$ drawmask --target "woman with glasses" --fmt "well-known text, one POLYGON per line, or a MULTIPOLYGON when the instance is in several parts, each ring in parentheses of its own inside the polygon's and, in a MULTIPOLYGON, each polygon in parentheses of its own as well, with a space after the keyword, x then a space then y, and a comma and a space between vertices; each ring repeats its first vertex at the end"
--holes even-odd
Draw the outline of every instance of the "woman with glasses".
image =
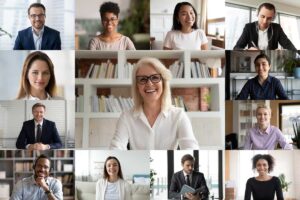
POLYGON ((183 109, 174 107, 172 106, 171 101, 170 83, 171 75, 170 71, 156 58, 143 58, 138 61, 133 70, 132 92, 134 103, 133 109, 128 111, 123 112, 118 122, 114 137, 109 148, 126 150, 129 142, 130 149, 139 149, 143 150, 148 149, 177 149, 179 144, 179 149, 198 149, 198 144, 194 136, 190 121, 183 109))
POLYGON ((20 83, 19 93, 18 91, 17 99, 32 100, 60 100, 64 98, 56 96, 56 84, 54 70, 54 66, 50 58, 44 53, 40 51, 36 51, 29 54, 25 60, 23 67, 20 83))
POLYGON ((119 22, 119 18, 118 18, 120 10, 118 4, 111 2, 104 2, 100 7, 100 12, 101 20, 103 27, 104 31, 99 35, 91 39, 89 43, 89 50, 135 50, 135 48, 133 42, 127 37, 117 32, 117 27, 119 22))
POLYGON ((198 29, 197 22, 197 13, 193 5, 188 2, 179 2, 175 7, 173 15, 173 23, 172 30, 168 32, 165 38, 163 46, 165 50, 179 50, 183 49, 196 50, 208 50, 208 40, 206 36, 204 30, 198 29))

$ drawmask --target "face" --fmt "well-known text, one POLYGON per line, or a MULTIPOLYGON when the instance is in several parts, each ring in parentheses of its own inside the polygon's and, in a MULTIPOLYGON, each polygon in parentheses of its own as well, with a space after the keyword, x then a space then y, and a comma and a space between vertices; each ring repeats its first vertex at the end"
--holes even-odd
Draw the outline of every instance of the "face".
POLYGON ((34 108, 32 113, 35 121, 37 122, 41 122, 42 121, 44 117, 45 111, 44 107, 40 106, 38 107, 36 107, 34 108))
POLYGON ((30 86, 30 90, 36 90, 34 91, 44 92, 49 82, 50 78, 50 71, 48 65, 45 61, 39 60, 35 60, 31 65, 30 69, 28 71, 28 78, 31 88, 30 86))
POLYGON ((42 158, 38 160, 36 164, 34 169, 35 175, 35 176, 39 177, 43 177, 45 178, 49 176, 50 172, 50 162, 49 160, 45 158, 42 158))
POLYGON ((44 10, 40 7, 32 7, 29 12, 29 16, 28 16, 30 21, 33 28, 38 30, 42 29, 43 25, 44 27, 45 21, 45 14, 44 10))
POLYGON ((260 108, 260 110, 259 108, 256 114, 257 122, 260 126, 264 126, 265 127, 269 125, 270 124, 271 114, 268 109, 264 108, 260 108))
POLYGON ((159 101, 162 95, 163 89, 163 84, 161 79, 160 81, 160 76, 158 72, 150 65, 146 65, 138 69, 136 74, 137 78, 137 87, 139 92, 142 97, 144 102, 148 102, 159 101), (139 80, 144 82, 144 84, 139 83, 139 80), (148 76, 152 76, 152 78, 147 80, 146 79, 150 77, 148 76))
POLYGON ((268 164, 267 160, 263 159, 259 159, 256 164, 256 169, 259 175, 264 175, 268 174, 269 165, 268 164))
POLYGON ((184 5, 180 7, 178 15, 178 20, 182 26, 183 27, 192 27, 195 22, 195 14, 192 7, 188 5, 184 5))
POLYGON ((264 7, 263 6, 258 14, 258 20, 259 28, 262 30, 264 30, 269 27, 269 26, 272 21, 275 14, 273 10, 270 10, 264 7))
POLYGON ((194 162, 190 160, 186 160, 182 165, 183 169, 184 172, 188 174, 191 174, 193 170, 194 166, 194 162))
POLYGON ((258 75, 258 76, 263 77, 267 77, 271 66, 269 64, 266 58, 258 58, 260 59, 256 60, 255 64, 255 68, 258 75))
POLYGON ((119 171, 119 167, 118 163, 115 159, 111 159, 107 161, 106 164, 106 169, 109 176, 118 176, 119 171))
POLYGON ((105 30, 105 31, 109 33, 114 32, 116 31, 119 20, 118 21, 118 16, 117 16, 113 13, 109 12, 105 12, 103 18, 100 20, 102 20, 102 24, 105 30))

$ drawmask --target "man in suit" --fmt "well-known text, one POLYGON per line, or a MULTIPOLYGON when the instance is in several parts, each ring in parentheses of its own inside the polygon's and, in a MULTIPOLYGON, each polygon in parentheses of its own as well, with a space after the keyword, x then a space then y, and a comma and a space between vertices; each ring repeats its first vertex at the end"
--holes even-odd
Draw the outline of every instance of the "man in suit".
POLYGON ((169 198, 172 199, 181 199, 181 195, 180 193, 181 189, 185 184, 195 189, 196 190, 200 188, 201 186, 202 190, 198 192, 193 194, 194 193, 186 193, 182 196, 186 199, 195 200, 204 199, 208 199, 209 191, 206 185, 206 182, 203 173, 197 172, 193 170, 195 161, 193 157, 189 154, 187 154, 182 157, 181 162, 183 168, 181 171, 177 172, 172 176, 171 183, 169 191, 169 198))
POLYGON ((244 28, 243 32, 236 44, 233 50, 239 50, 244 49, 247 45, 249 50, 274 50, 278 48, 278 43, 285 49, 292 50, 296 50, 295 46, 292 43, 288 38, 280 25, 276 23, 272 23, 276 16, 276 10, 274 5, 270 3, 262 3, 258 8, 257 17, 258 15, 258 21, 246 24, 244 28))
POLYGON ((18 181, 13 190, 10 200, 26 200, 30 199, 35 200, 40 199, 59 200, 63 200, 63 195, 62 186, 61 182, 57 179, 49 176, 51 169, 51 162, 49 157, 43 154, 39 155, 33 163, 34 174, 32 176, 21 179, 23 180, 18 181))
POLYGON ((39 3, 34 3, 29 6, 28 11, 28 17, 30 21, 32 26, 18 32, 18 35, 15 42, 13 50, 61 50, 61 43, 60 34, 58 31, 45 26, 46 10, 43 4, 39 3))
POLYGON ((34 119, 23 122, 23 126, 17 140, 16 145, 18 149, 41 150, 53 149, 57 149, 62 147, 62 143, 57 130, 55 123, 44 118, 46 106, 40 103, 35 103, 32 108, 32 112, 34 119))

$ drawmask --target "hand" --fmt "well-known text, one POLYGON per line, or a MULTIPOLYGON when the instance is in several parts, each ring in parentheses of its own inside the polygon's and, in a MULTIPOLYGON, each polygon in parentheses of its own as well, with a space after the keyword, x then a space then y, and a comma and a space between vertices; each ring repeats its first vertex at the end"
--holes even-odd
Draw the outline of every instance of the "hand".
POLYGON ((37 185, 43 188, 44 191, 48 191, 49 189, 49 188, 46 182, 44 177, 37 177, 35 180, 37 185))
POLYGON ((31 150, 48 150, 49 149, 49 145, 41 143, 37 143, 29 145, 28 149, 31 150))
POLYGON ((186 193, 185 196, 187 198, 190 200, 199 200, 200 199, 198 195, 196 193, 195 195, 191 193, 186 193))
POLYGON ((248 48, 248 50, 259 50, 259 49, 255 47, 252 47, 248 48))

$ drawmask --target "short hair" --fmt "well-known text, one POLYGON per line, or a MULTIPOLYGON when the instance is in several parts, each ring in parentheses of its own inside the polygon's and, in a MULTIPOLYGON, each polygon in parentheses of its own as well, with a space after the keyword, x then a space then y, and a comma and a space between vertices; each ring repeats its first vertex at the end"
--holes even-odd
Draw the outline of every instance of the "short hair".
POLYGON ((269 10, 273 10, 274 12, 274 18, 276 15, 276 9, 274 5, 270 3, 263 3, 259 5, 258 9, 257 14, 259 13, 262 7, 264 7, 269 10))
POLYGON ((256 114, 257 116, 258 110, 264 108, 262 109, 267 109, 271 116, 271 109, 268 105, 264 104, 258 104, 258 105, 256 109, 256 114))
POLYGON ((44 53, 40 51, 36 51, 31 53, 27 56, 23 65, 22 75, 21 76, 19 92, 18 91, 17 99, 21 99, 30 94, 30 90, 31 86, 29 81, 28 78, 28 74, 30 69, 33 62, 37 60, 41 60, 46 62, 48 66, 50 73, 50 78, 48 84, 45 89, 46 92, 52 97, 56 95, 56 83, 54 71, 54 66, 50 58, 44 53))
POLYGON ((104 165, 104 170, 103 177, 104 179, 108 179, 109 177, 109 175, 106 168, 106 164, 109 160, 113 159, 117 161, 119 167, 118 176, 119 178, 123 179, 123 176, 120 162, 119 161, 115 156, 110 156, 106 158, 104 165))
POLYGON ((30 10, 32 7, 39 8, 39 7, 43 9, 45 13, 46 11, 46 9, 44 5, 40 3, 33 3, 29 6, 28 11, 28 16, 30 14, 30 10))
POLYGON ((43 107, 44 109, 45 110, 46 110, 46 106, 44 104, 40 103, 35 103, 32 107, 32 113, 34 109, 38 107, 43 107))
POLYGON ((137 87, 136 74, 139 68, 141 68, 148 65, 152 66, 162 77, 163 87, 162 97, 161 108, 164 111, 168 110, 172 104, 171 97, 170 85, 169 81, 170 81, 172 76, 170 71, 161 63, 161 61, 156 58, 150 57, 145 57, 140 59, 134 67, 133 69, 132 76, 132 93, 134 104, 134 110, 137 111, 142 111, 143 99, 139 92, 137 87))
POLYGON ((101 17, 102 19, 104 15, 107 11, 108 12, 115 14, 118 18, 119 12, 120 14, 120 9, 117 3, 111 2, 103 2, 105 3, 101 4, 99 11, 101 17))
POLYGON ((33 169, 37 168, 36 167, 37 162, 41 159, 45 159, 49 160, 50 166, 51 169, 51 161, 50 159, 47 155, 43 154, 42 154, 36 158, 33 164, 33 169))
POLYGON ((257 60, 263 58, 265 58, 268 62, 269 65, 271 65, 271 61, 269 57, 265 54, 264 53, 260 53, 254 60, 254 65, 255 65, 257 60))
POLYGON ((184 161, 190 161, 195 162, 195 160, 193 156, 189 154, 185 154, 181 159, 181 163, 182 165, 186 162, 184 161))
POLYGON ((172 30, 181 30, 182 26, 180 23, 178 19, 179 15, 180 8, 185 5, 191 6, 195 14, 195 21, 193 25, 192 26, 193 29, 198 29, 197 23, 198 19, 197 13, 196 10, 191 3, 187 2, 179 2, 181 3, 177 3, 174 10, 173 15, 173 21, 172 30))
POLYGON ((252 169, 254 170, 256 167, 256 163, 257 165, 258 160, 262 159, 267 161, 268 163, 268 167, 269 165, 268 171, 269 173, 273 171, 275 163, 274 159, 271 155, 267 154, 259 154, 255 155, 252 159, 252 169))

